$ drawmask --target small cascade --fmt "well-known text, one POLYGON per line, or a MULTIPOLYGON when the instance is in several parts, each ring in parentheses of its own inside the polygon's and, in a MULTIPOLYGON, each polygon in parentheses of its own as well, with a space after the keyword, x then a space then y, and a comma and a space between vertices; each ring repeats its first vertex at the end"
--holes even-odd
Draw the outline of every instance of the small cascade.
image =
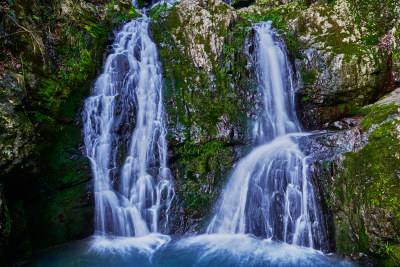
POLYGON ((299 139, 306 134, 301 133, 294 109, 294 89, 293 76, 284 46, 272 28, 270 22, 262 22, 254 26, 256 33, 256 68, 259 87, 259 94, 262 98, 263 108, 260 115, 253 128, 254 143, 257 145, 251 153, 238 162, 223 193, 215 214, 207 229, 207 234, 251 234, 283 241, 287 243, 320 249, 324 240, 321 228, 321 217, 315 196, 313 185, 309 178, 308 171, 307 157, 299 150, 299 139))
POLYGON ((148 35, 149 18, 144 17, 127 23, 117 34, 111 52, 104 65, 104 72, 96 80, 93 90, 93 95, 86 100, 84 112, 84 137, 87 155, 91 163, 94 180, 95 204, 95 230, 97 235, 108 236, 139 237, 163 231, 167 223, 170 204, 174 194, 170 177, 170 171, 167 166, 167 146, 166 137, 167 131, 165 123, 162 90, 162 76, 156 46, 148 35))

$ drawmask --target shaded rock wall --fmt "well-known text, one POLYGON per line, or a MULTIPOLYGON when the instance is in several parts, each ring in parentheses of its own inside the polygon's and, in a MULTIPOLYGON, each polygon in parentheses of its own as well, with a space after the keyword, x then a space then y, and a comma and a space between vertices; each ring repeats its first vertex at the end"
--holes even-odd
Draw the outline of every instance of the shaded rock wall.
POLYGON ((110 40, 109 32, 123 20, 138 16, 137 12, 132 8, 130 0, 108 1, 97 0, 85 1, 70 0, 60 1, 47 0, 43 1, 10 0, 0 2, 0 183, 1 191, 0 218, 1 232, 0 263, 23 259, 30 256, 35 250, 90 235, 93 231, 93 198, 91 190, 91 173, 88 160, 83 156, 80 114, 79 110, 84 99, 88 94, 93 80, 101 68, 105 47, 110 40))

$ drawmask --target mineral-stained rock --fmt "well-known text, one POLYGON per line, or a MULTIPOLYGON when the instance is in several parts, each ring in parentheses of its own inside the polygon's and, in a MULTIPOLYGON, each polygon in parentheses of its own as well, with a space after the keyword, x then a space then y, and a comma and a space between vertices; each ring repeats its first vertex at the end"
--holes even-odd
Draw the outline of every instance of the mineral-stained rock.
POLYGON ((210 73, 214 64, 212 63, 218 61, 222 54, 225 41, 227 37, 227 30, 231 28, 237 20, 238 14, 230 7, 218 0, 204 0, 200 1, 192 0, 184 0, 170 13, 170 18, 175 20, 172 26, 171 36, 178 47, 187 55, 192 59, 195 66, 200 69, 204 69, 208 73, 210 73))

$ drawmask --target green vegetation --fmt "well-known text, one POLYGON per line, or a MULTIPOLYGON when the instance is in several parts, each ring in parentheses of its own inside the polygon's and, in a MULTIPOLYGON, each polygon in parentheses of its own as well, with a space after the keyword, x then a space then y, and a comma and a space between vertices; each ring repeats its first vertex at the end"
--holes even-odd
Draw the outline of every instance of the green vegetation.
POLYGON ((336 199, 335 207, 341 207, 341 215, 342 221, 336 221, 336 227, 338 232, 337 239, 338 252, 348 254, 356 252, 363 252, 384 262, 390 266, 394 266, 398 257, 398 233, 389 231, 384 238, 373 231, 374 226, 378 229, 388 223, 395 226, 400 224, 400 208, 399 204, 400 188, 400 182, 398 175, 400 168, 400 158, 398 154, 400 150, 397 128, 400 123, 398 116, 382 124, 370 135, 368 144, 358 152, 345 153, 344 168, 336 179, 332 189, 336 199), (372 253, 371 247, 379 247, 378 252, 372 253))
MULTIPOLYGON (((241 123, 241 117, 240 110, 237 109, 239 99, 237 89, 232 84, 242 87, 246 85, 245 75, 239 74, 241 69, 245 73, 249 73, 245 68, 245 58, 239 56, 244 48, 245 35, 247 34, 247 28, 240 26, 236 27, 234 31, 224 47, 223 57, 219 62, 213 61, 213 75, 216 82, 210 83, 209 75, 204 70, 200 70, 195 67, 193 62, 176 46, 171 35, 171 31, 177 28, 176 15, 173 10, 166 18, 164 22, 158 22, 153 24, 153 32, 156 42, 167 44, 164 46, 160 46, 160 54, 166 74, 165 83, 165 88, 166 108, 172 123, 172 128, 179 123, 186 127, 182 130, 187 139, 191 139, 192 134, 191 129, 192 125, 196 125, 200 132, 200 138, 206 140, 218 133, 217 124, 220 120, 222 116, 229 118, 232 123, 241 123), (232 73, 238 73, 237 77, 232 73)), ((183 37, 181 41, 185 41, 183 37)))
POLYGON ((22 133, 10 133, 14 139, 24 141, 29 138, 29 142, 19 156, 33 161, 30 167, 21 173, 15 169, 18 179, 11 181, 7 175, 0 180, 12 188, 14 181, 26 185, 26 189, 14 194, 10 191, 9 211, 11 219, 11 233, 8 241, 10 249, 6 249, 8 257, 12 259, 22 259, 29 256, 31 251, 90 235, 93 225, 91 220, 93 207, 88 182, 91 176, 89 163, 80 150, 82 139, 77 112, 88 94, 93 81, 102 64, 104 50, 109 40, 109 32, 123 21, 141 16, 132 6, 130 0, 98 1, 83 2, 69 1, 48 0, 28 2, 0 1, 0 63, 0 83, 13 85, 1 91, 0 100, 1 112, 0 129, 16 116, 14 127, 22 133), (15 79, 4 81, 8 74, 15 79), (7 103, 14 103, 13 108, 7 103))
POLYGON ((162 3, 164 4, 160 4, 155 6, 150 10, 149 17, 154 20, 160 20, 160 14, 168 12, 172 10, 178 3, 179 2, 174 3, 169 9, 168 6, 166 2, 162 3))
POLYGON ((394 27, 395 19, 398 15, 398 0, 386 0, 382 1, 370 0, 359 1, 355 0, 347 0, 352 5, 355 16, 358 24, 363 25, 366 29, 367 35, 363 38, 365 38, 366 42, 371 42, 371 44, 376 44, 379 39, 382 35, 386 34, 394 27))
MULTIPOLYGON (((307 71, 303 68, 300 70, 301 79, 304 84, 313 84, 317 78, 317 72, 315 70, 307 71)), ((311 92, 311 89, 310 90, 311 92)))
MULTIPOLYGON (((164 73, 164 92, 169 130, 168 139, 172 156, 171 168, 174 172, 178 206, 183 212, 185 218, 204 219, 210 211, 233 163, 244 153, 249 120, 257 111, 251 104, 255 95, 255 77, 247 53, 246 41, 252 38, 251 23, 269 21, 284 40, 293 60, 304 65, 298 69, 302 83, 300 102, 307 110, 315 110, 322 119, 316 116, 310 119, 317 125, 346 116, 366 116, 360 125, 362 132, 371 132, 367 144, 359 151, 344 154, 343 169, 337 170, 334 161, 323 161, 322 166, 325 171, 331 173, 339 172, 333 184, 329 184, 328 204, 334 208, 337 248, 340 253, 350 254, 362 252, 388 266, 395 266, 400 260, 400 223, 399 192, 400 154, 398 105, 375 105, 365 109, 360 106, 370 103, 386 90, 385 82, 392 77, 382 75, 391 72, 391 60, 398 63, 400 52, 395 50, 388 34, 398 21, 398 0, 349 0, 310 5, 312 1, 299 0, 289 4, 276 6, 278 1, 257 1, 254 13, 237 12, 238 16, 226 23, 223 19, 232 9, 225 4, 203 1, 196 3, 209 14, 212 27, 201 34, 195 34, 205 23, 200 19, 198 23, 190 24, 190 17, 179 12, 176 4, 169 8, 166 3, 154 7, 149 14, 154 22, 151 27, 153 37, 158 45, 164 73), (198 67, 189 45, 194 40, 203 50, 207 57, 207 66, 198 67), (333 71, 332 79, 343 75, 341 80, 333 81, 335 88, 317 84, 325 81, 324 70, 333 71), (304 50, 314 46, 313 60, 303 57, 304 50), (223 38, 223 43, 213 51, 216 38, 223 38)), ((15 147, 14 140, 27 139, 18 155, 31 159, 30 172, 18 165, 17 176, 1 173, 0 184, 26 183, 26 190, 18 193, 24 199, 11 198, 4 207, 6 244, 15 258, 22 259, 29 257, 34 250, 85 236, 91 233, 92 196, 88 193, 89 163, 79 148, 82 143, 79 109, 100 69, 104 50, 109 41, 109 32, 123 21, 141 16, 130 4, 130 0, 61 1, 57 0, 33 1, 0 0, 0 133, 13 127, 18 130, 1 140, 0 159, 8 164, 15 147)), ((397 29, 393 36, 399 44, 400 33, 397 29)), ((397 73, 399 67, 394 64, 393 71, 397 73)), ((139 0, 139 7, 146 4, 143 0, 139 0)), ((121 146, 120 151, 128 149, 121 146)))
POLYGON ((214 202, 221 185, 221 181, 224 177, 231 166, 231 159, 232 153, 229 148, 225 147, 221 141, 213 140, 203 144, 198 144, 191 142, 185 142, 182 147, 178 147, 177 151, 181 156, 178 162, 179 174, 184 175, 186 179, 179 179, 177 188, 179 196, 186 200, 183 205, 184 208, 198 212, 202 214, 209 212, 211 207, 214 202))
POLYGON ((390 104, 390 105, 385 104, 383 105, 373 105, 369 110, 368 108, 368 113, 360 125, 361 129, 364 131, 368 131, 370 127, 374 124, 379 124, 383 122, 391 116, 399 113, 399 108, 398 106, 394 104, 390 104))
MULTIPOLYGON (((299 50, 303 48, 302 44, 298 40, 295 36, 293 32, 288 29, 286 20, 285 19, 299 13, 299 10, 290 10, 294 6, 288 5, 283 5, 273 9, 266 9, 263 15, 256 14, 242 13, 242 16, 248 19, 254 23, 265 21, 271 21, 272 25, 283 38, 289 51, 297 58, 302 58, 301 54, 299 50)), ((305 7, 299 6, 300 9, 305 7)))
MULTIPOLYGON (((204 49, 211 61, 211 72, 197 67, 185 51, 175 43, 175 37, 184 48, 188 42, 187 38, 188 34, 195 25, 190 26, 180 22, 180 16, 177 12, 176 7, 168 10, 162 5, 151 11, 154 22, 152 26, 153 37, 159 45, 159 51, 165 73, 164 84, 164 97, 168 116, 169 140, 173 154, 178 157, 175 169, 176 175, 181 178, 176 181, 176 186, 178 202, 191 216, 204 217, 209 212, 216 198, 224 180, 232 164, 235 154, 229 144, 234 141, 232 136, 218 136, 222 126, 229 125, 229 131, 241 131, 236 133, 243 135, 247 125, 246 111, 251 109, 245 99, 245 92, 255 90, 251 78, 250 70, 246 69, 247 61, 245 53, 245 42, 249 34, 250 23, 246 19, 241 19, 227 29, 222 25, 216 25, 215 34, 225 39, 223 49, 217 59, 213 58, 210 46, 211 40, 207 34, 195 37, 197 42, 204 45, 204 49)), ((209 10, 210 14, 225 14, 228 9, 224 3, 209 10)))

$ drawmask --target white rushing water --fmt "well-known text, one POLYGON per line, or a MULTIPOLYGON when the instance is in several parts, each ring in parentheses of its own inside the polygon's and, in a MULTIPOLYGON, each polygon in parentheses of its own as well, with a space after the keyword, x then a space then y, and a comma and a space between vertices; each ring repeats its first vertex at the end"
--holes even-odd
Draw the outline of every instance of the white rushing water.
POLYGON ((170 171, 167 166, 167 149, 166 136, 167 132, 165 123, 162 90, 162 78, 156 45, 150 38, 148 34, 149 19, 144 17, 127 23, 116 35, 112 50, 105 63, 103 72, 96 81, 93 90, 93 95, 86 100, 84 112, 84 137, 87 154, 90 160, 94 177, 95 207, 95 231, 98 236, 141 237, 162 231, 168 219, 169 205, 174 194, 170 178, 170 171))
POLYGON ((84 240, 55 247, 41 254, 36 254, 29 266, 159 266, 165 267, 188 266, 206 267, 213 266, 355 266, 339 258, 313 249, 321 246, 321 234, 313 187, 307 175, 307 159, 299 148, 299 137, 307 135, 300 132, 293 108, 293 90, 292 75, 283 46, 268 23, 256 24, 256 53, 259 88, 264 104, 253 130, 256 148, 238 163, 220 201, 220 205, 207 230, 208 234, 188 237, 160 235, 162 221, 167 221, 169 207, 173 194, 167 160, 166 132, 161 89, 161 77, 156 48, 148 35, 148 20, 144 18, 127 23, 116 37, 112 52, 108 57, 104 67, 104 73, 97 79, 92 96, 86 100, 84 114, 84 131, 87 154, 91 161, 95 183, 96 219, 95 227, 97 235, 84 240), (273 238, 286 242, 276 242, 273 238), (304 247, 289 245, 297 244, 304 247), (258 238, 254 235, 268 238, 258 238))
POLYGON ((207 234, 250 234, 279 240, 292 244, 321 249, 322 239, 320 216, 315 197, 313 185, 308 175, 307 157, 299 149, 299 137, 306 134, 301 133, 294 111, 294 85, 292 80, 293 76, 283 44, 278 39, 272 28, 270 22, 263 22, 255 25, 256 35, 256 57, 259 92, 262 97, 263 109, 253 129, 254 142, 258 146, 248 155, 239 161, 233 172, 220 200, 216 212, 207 229, 207 234))

